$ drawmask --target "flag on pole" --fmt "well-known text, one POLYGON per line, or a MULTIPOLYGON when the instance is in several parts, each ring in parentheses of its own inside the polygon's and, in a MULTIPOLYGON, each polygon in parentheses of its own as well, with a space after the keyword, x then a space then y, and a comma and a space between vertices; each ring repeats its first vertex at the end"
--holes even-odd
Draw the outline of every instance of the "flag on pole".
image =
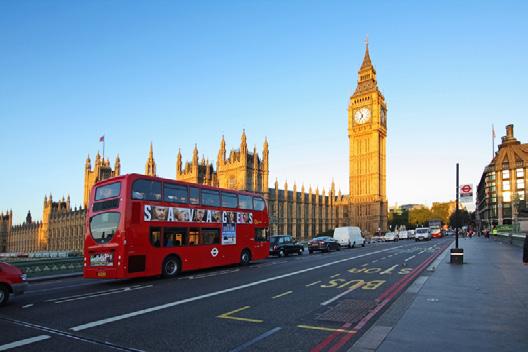
POLYGON ((105 136, 104 135, 100 137, 99 142, 104 142, 104 138, 105 136))
POLYGON ((495 138, 496 136, 494 128, 494 126, 492 123, 492 138, 495 138))

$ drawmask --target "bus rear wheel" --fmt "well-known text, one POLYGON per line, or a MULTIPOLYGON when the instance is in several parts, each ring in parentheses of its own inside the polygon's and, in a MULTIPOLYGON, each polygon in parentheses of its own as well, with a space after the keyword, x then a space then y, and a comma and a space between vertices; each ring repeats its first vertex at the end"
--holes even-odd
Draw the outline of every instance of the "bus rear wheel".
POLYGON ((241 254, 240 259, 240 264, 244 266, 249 265, 249 264, 251 260, 251 254, 249 250, 248 249, 244 249, 241 254))
POLYGON ((170 256, 166 258, 165 259, 162 266, 162 277, 168 278, 177 276, 180 271, 180 261, 178 257, 174 256, 170 256))
POLYGON ((10 292, 8 287, 6 285, 0 284, 0 306, 6 304, 9 299, 10 292))

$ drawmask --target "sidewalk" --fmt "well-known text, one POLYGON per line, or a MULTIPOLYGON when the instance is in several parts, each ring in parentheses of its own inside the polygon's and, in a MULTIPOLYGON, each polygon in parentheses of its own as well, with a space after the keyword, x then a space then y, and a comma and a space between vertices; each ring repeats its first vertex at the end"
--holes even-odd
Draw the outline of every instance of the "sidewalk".
POLYGON ((499 241, 477 237, 472 239, 459 239, 459 247, 464 249, 464 265, 449 265, 449 253, 443 257, 433 272, 421 275, 393 305, 395 310, 401 311, 397 319, 383 318, 396 314, 389 309, 350 350, 353 351, 377 351, 381 352, 406 351, 425 351, 429 352, 442 351, 528 351, 528 266, 522 265, 522 249, 499 241))

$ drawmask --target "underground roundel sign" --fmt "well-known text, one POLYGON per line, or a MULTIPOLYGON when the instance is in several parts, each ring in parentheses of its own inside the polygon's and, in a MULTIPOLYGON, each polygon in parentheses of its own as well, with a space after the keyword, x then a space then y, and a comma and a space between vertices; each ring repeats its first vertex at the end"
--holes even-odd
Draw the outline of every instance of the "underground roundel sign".
POLYGON ((212 251, 210 252, 213 257, 216 257, 219 253, 219 251, 216 247, 210 250, 212 251))
POLYGON ((472 184, 464 184, 459 187, 459 189, 460 201, 468 203, 473 201, 473 188, 472 184))

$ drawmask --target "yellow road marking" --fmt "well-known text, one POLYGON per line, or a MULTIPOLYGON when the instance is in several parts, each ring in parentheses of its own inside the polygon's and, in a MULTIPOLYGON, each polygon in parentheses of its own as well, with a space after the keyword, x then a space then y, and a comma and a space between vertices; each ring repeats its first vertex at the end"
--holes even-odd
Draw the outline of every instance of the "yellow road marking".
POLYGON ((354 330, 348 330, 337 328, 332 328, 317 326, 301 325, 297 325, 297 327, 305 329, 316 330, 326 331, 331 332, 340 332, 350 334, 354 334, 358 332, 354 330))
POLYGON ((294 291, 287 291, 285 292, 280 294, 272 297, 272 299, 274 299, 287 295, 292 293, 294 291))
POLYGON ((263 321, 264 320, 252 319, 248 318, 236 317, 232 316, 232 315, 244 310, 251 308, 250 306, 245 306, 240 308, 217 316, 217 318, 226 319, 230 319, 234 320, 250 322, 257 323, 262 323, 263 321))
POLYGON ((339 273, 337 274, 336 274, 330 277, 330 278, 334 278, 339 276, 342 274, 339 273))
POLYGON ((317 281, 316 281, 306 285, 304 286, 309 287, 315 285, 321 282, 321 280, 317 281))

